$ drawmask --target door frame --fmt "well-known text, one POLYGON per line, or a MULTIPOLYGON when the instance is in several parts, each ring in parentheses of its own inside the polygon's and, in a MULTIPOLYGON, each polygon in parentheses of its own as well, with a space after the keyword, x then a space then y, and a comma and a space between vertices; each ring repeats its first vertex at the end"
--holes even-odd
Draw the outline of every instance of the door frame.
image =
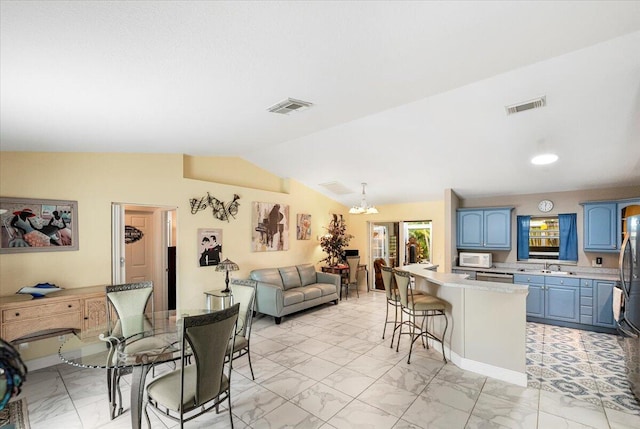
MULTIPOLYGON (((176 230, 172 224, 173 214, 177 215, 177 207, 171 206, 161 206, 142 204, 112 202, 112 284, 122 284, 126 282, 125 263, 125 211, 130 210, 137 210, 148 211, 154 215, 154 225, 155 245, 153 251, 156 262, 154 270, 154 303, 156 311, 168 309, 168 259, 166 249, 178 238, 172 236, 176 230)), ((176 304, 178 297, 176 295, 176 304)))

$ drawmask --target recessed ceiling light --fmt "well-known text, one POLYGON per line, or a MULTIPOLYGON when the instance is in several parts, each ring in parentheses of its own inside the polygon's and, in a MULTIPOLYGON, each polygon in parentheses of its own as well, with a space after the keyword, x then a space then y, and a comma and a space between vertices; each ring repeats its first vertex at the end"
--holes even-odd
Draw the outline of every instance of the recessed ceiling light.
POLYGON ((531 163, 535 165, 545 165, 553 163, 557 161, 559 157, 555 154, 549 153, 545 153, 547 154, 543 154, 535 156, 531 159, 531 163))

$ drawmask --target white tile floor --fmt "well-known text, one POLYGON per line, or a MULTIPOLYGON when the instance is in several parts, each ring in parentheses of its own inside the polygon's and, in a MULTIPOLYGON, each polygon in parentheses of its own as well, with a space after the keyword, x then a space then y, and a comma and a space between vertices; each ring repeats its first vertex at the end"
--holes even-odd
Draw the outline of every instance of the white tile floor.
MULTIPOLYGON (((362 292, 359 299, 354 296, 336 306, 330 304, 283 319, 282 325, 276 326, 270 317, 256 317, 252 337, 252 358, 256 380, 251 380, 246 358, 235 361, 232 379, 232 410, 235 428, 269 429, 282 428, 397 428, 441 428, 445 429, 468 428, 640 428, 640 405, 629 402, 627 386, 616 382, 601 384, 608 376, 602 372, 620 369, 596 364, 607 350, 598 350, 599 342, 612 349, 611 337, 598 334, 594 342, 585 342, 582 334, 569 331, 555 332, 543 325, 529 324, 527 328, 533 341, 528 344, 529 374, 532 387, 522 388, 459 369, 451 363, 444 365, 438 352, 415 346, 411 364, 406 364, 408 339, 403 339, 399 354, 389 348, 389 338, 381 340, 385 306, 384 294, 377 292, 362 292), (564 357, 550 344, 543 343, 547 333, 574 337, 573 346, 589 347, 587 351, 567 350, 569 356, 585 358, 593 374, 588 374, 583 360, 579 366, 568 361, 566 368, 557 365, 564 357), (570 385, 573 375, 581 379, 578 384, 588 393, 582 397, 575 394, 582 389, 561 384, 563 376, 570 385), (548 352, 547 365, 556 365, 553 372, 545 371, 545 350, 553 350, 548 352), (617 395, 624 399, 621 403, 609 400, 617 395), (572 367, 581 373, 562 374, 572 367)), ((62 364, 30 373, 23 391, 28 403, 32 429, 129 428, 129 412, 110 422, 107 408, 105 372, 93 369, 79 369, 62 364)), ((229 426, 227 411, 217 415, 212 412, 189 423, 187 427, 225 428, 229 426)), ((160 429, 178 427, 175 423, 151 413, 152 427, 160 429)), ((129 388, 125 379, 123 395, 128 398, 129 388)), ((568 338, 554 339, 567 343, 568 338)))

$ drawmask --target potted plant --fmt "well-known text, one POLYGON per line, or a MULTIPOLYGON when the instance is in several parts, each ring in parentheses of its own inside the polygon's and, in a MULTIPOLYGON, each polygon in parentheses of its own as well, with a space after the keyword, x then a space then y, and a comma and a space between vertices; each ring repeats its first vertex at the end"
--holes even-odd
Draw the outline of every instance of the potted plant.
POLYGON ((327 253, 327 257, 321 260, 320 262, 326 262, 327 266, 332 267, 338 265, 344 261, 344 249, 348 244, 353 235, 346 233, 346 225, 342 215, 333 214, 333 219, 325 229, 327 230, 327 234, 323 235, 320 240, 320 244, 323 251, 327 253))

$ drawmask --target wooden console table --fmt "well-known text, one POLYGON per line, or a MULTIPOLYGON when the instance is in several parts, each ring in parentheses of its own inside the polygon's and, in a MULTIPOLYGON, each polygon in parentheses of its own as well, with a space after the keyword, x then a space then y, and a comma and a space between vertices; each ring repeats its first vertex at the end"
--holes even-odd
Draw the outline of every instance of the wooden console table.
POLYGON ((6 296, 0 296, 0 335, 5 341, 19 343, 52 337, 73 331, 89 332, 106 324, 106 308, 105 285, 70 289, 50 293, 47 297, 34 299, 29 295, 18 294, 6 296))
MULTIPOLYGON (((336 274, 340 275, 342 285, 348 283, 349 267, 347 264, 342 264, 335 266, 322 266, 321 268, 322 272, 336 274)), ((358 272, 364 272, 366 277, 365 277, 367 292, 369 292, 369 286, 367 264, 358 264, 358 272)), ((340 300, 342 295, 340 292, 340 300)))

